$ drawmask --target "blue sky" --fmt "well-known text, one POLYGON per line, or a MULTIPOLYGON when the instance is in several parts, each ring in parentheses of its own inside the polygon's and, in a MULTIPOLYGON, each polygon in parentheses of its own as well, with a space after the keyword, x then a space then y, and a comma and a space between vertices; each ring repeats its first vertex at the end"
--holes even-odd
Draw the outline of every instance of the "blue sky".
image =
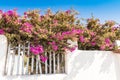
POLYGON ((0 9, 5 10, 10 10, 16 8, 17 8, 19 13, 22 14, 23 12, 28 10, 29 9, 42 9, 40 10, 44 11, 48 8, 50 8, 54 11, 61 10, 67 10, 71 8, 72 8, 80 12, 79 16, 77 17, 90 18, 92 13, 96 18, 100 18, 100 19, 103 23, 106 20, 114 20, 119 23, 120 23, 120 0, 1 0, 0 3, 0 9))

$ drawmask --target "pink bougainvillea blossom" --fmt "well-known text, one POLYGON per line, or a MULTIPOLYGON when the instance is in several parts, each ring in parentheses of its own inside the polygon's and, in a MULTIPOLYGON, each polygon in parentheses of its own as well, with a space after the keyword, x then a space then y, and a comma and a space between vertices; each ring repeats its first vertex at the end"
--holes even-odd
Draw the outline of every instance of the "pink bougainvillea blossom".
POLYGON ((43 63, 44 62, 48 59, 46 56, 40 55, 40 59, 43 63))
POLYGON ((5 33, 3 29, 0 29, 0 34, 4 34, 5 33))
POLYGON ((43 46, 39 45, 35 47, 37 48, 36 49, 40 52, 38 53, 43 53, 44 51, 43 46))
POLYGON ((58 33, 56 34, 51 37, 56 38, 59 40, 63 40, 66 33, 60 34, 62 33, 58 33))
POLYGON ((27 15, 27 12, 24 12, 24 15, 27 15))
POLYGON ((109 38, 106 38, 105 41, 106 43, 110 43, 111 42, 109 38))
POLYGON ((67 10, 66 13, 69 14, 71 13, 71 10, 67 10))
POLYGON ((60 37, 57 39, 62 40, 64 39, 64 36, 58 36, 60 37))
POLYGON ((38 32, 41 33, 46 33, 49 32, 45 29, 38 29, 38 32))
POLYGON ((84 42, 84 37, 83 36, 79 36, 81 37, 79 38, 80 42, 84 42))
POLYGON ((112 44, 109 43, 104 44, 108 47, 112 44))
POLYGON ((10 16, 18 16, 17 12, 15 11, 17 10, 10 10, 6 12, 3 14, 10 16))
POLYGON ((90 32, 91 36, 95 36, 95 33, 94 32, 90 32))
POLYGON ((69 31, 64 31, 66 32, 62 32, 62 36, 69 35, 72 33, 69 31))
POLYGON ((105 44, 108 48, 111 44, 110 42, 111 42, 109 38, 106 38, 105 40, 105 44))
POLYGON ((100 48, 100 50, 105 50, 105 45, 101 45, 100 48))
POLYGON ((4 13, 2 12, 4 11, 0 10, 0 14, 4 13))
POLYGON ((48 42, 48 44, 55 45, 56 44, 55 41, 51 41, 53 42, 48 42))
POLYGON ((54 27, 55 26, 59 25, 58 24, 58 20, 53 20, 54 27))
POLYGON ((77 32, 79 34, 83 34, 85 32, 82 30, 78 29, 77 32))
POLYGON ((56 43, 55 42, 56 41, 50 42, 47 43, 51 45, 53 50, 56 51, 58 50, 58 47, 56 43))
POLYGON ((37 46, 32 46, 30 47, 30 51, 35 55, 42 54, 44 51, 43 46, 39 45, 35 45, 37 46))
POLYGON ((58 50, 58 46, 56 45, 52 45, 53 50, 56 51, 58 50))
POLYGON ((84 31, 80 29, 72 29, 71 33, 80 34, 82 34, 84 31))
POLYGON ((91 45, 94 46, 96 45, 96 42, 91 42, 91 45))
POLYGON ((19 29, 23 31, 31 34, 33 29, 33 26, 29 23, 27 22, 23 24, 23 26, 19 29))
POLYGON ((69 49, 71 52, 72 52, 79 46, 75 46, 69 49))
POLYGON ((0 19, 2 19, 2 14, 3 14, 2 10, 0 10, 0 19))
POLYGON ((113 46, 110 46, 109 49, 113 49, 113 46))
POLYGON ((8 12, 7 10, 7 14, 10 16, 13 16, 14 14, 14 12, 10 10, 8 12))
POLYGON ((34 48, 36 47, 30 47, 30 51, 35 55, 38 55, 39 53, 39 51, 34 48))
POLYGON ((109 49, 113 50, 112 49, 114 48, 115 44, 116 43, 112 43, 109 47, 109 49))

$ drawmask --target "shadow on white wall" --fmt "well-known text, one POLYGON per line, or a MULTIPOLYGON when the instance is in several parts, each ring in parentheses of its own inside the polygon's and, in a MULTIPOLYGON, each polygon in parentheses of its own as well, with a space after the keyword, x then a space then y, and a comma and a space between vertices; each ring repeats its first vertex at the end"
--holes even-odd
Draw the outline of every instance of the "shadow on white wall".
POLYGON ((117 63, 115 63, 119 61, 115 59, 118 59, 114 56, 115 54, 109 51, 77 51, 79 50, 76 51, 72 53, 68 54, 68 57, 70 57, 70 60, 69 58, 67 64, 68 70, 68 75, 66 77, 65 76, 63 80, 80 80, 78 79, 87 80, 120 80, 120 78, 116 78, 119 77, 120 74, 118 73, 117 75, 118 70, 120 70, 117 66, 117 69, 116 66, 120 65, 117 63))

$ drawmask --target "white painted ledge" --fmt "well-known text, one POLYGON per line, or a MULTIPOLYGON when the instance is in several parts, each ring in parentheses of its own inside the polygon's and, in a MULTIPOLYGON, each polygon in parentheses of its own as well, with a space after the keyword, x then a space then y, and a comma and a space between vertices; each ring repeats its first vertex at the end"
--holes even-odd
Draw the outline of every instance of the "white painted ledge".
POLYGON ((5 60, 4 62, 5 57, 7 42, 5 37, 4 36, 0 36, 0 78, 1 78, 0 80, 120 80, 120 54, 115 54, 109 51, 89 51, 75 50, 74 52, 66 54, 66 74, 56 74, 40 75, 34 75, 30 76, 26 75, 22 76, 3 76, 4 64, 5 60))

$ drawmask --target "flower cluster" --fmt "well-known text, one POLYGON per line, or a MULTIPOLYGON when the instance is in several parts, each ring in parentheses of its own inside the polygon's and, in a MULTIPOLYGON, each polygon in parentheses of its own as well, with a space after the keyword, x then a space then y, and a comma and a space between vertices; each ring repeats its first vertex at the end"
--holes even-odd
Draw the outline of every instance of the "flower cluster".
POLYGON ((34 54, 35 55, 39 55, 40 58, 42 62, 45 62, 47 59, 47 57, 42 55, 44 52, 43 46, 41 45, 36 45, 34 46, 30 46, 30 52, 34 54))
POLYGON ((43 53, 44 51, 43 46, 39 45, 35 45, 37 46, 32 46, 30 47, 30 51, 35 55, 39 55, 43 53))
POLYGON ((3 29, 0 29, 0 35, 5 33, 3 29))
POLYGON ((58 48, 57 44, 53 41, 54 42, 49 42, 47 43, 51 45, 53 50, 56 51, 58 50, 58 48))
POLYGON ((24 23, 20 29, 21 31, 31 34, 33 29, 33 27, 30 23, 26 22, 27 23, 24 23))

